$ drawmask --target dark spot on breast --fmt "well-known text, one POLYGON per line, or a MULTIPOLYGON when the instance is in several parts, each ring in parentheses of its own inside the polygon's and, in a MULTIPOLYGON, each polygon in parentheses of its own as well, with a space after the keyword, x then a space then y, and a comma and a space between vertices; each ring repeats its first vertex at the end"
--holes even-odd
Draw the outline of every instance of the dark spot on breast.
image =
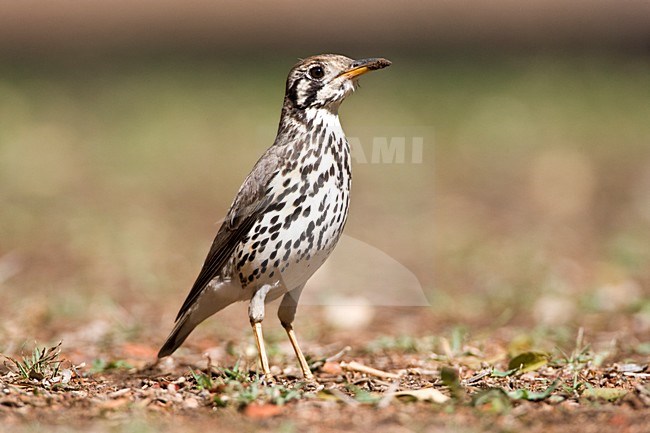
POLYGON ((239 262, 238 261, 237 267, 240 268, 248 261, 249 255, 248 253, 244 255, 239 262))
POLYGON ((275 207, 277 208, 278 204, 282 203, 283 205, 283 206, 276 210, 280 209, 284 206, 284 199, 290 194, 294 192, 298 189, 298 185, 297 183, 295 184, 289 188, 285 189, 283 192, 278 195, 277 199, 277 203, 275 207))
POLYGON ((294 207, 297 206, 301 205, 306 199, 306 196, 304 195, 300 195, 299 197, 294 200, 293 205, 294 207))
POLYGON ((281 201, 269 206, 268 211, 269 212, 277 212, 283 209, 286 204, 286 202, 281 201))
POLYGON ((293 221, 297 220, 299 216, 302 211, 302 206, 298 206, 291 214, 286 217, 283 226, 283 228, 288 229, 291 224, 293 221))

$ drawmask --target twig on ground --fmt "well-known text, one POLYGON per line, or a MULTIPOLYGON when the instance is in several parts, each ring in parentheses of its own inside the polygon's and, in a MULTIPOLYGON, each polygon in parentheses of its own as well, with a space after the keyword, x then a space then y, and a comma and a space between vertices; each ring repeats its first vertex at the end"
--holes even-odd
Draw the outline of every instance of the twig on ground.
POLYGON ((387 372, 370 367, 364 365, 354 361, 348 362, 350 363, 342 362, 340 363, 341 367, 346 370, 354 372, 358 372, 363 373, 374 376, 384 378, 396 379, 400 378, 400 375, 393 373, 387 372))
POLYGON ((344 355, 351 350, 351 347, 350 346, 346 346, 340 351, 334 355, 325 359, 325 362, 331 362, 335 361, 339 359, 344 355))

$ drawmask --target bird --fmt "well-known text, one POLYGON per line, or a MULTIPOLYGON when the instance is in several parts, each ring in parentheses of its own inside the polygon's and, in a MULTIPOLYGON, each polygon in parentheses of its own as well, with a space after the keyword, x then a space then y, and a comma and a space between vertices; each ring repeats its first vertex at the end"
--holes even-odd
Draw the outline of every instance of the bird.
POLYGON ((158 359, 171 355, 186 339, 196 326, 231 303, 249 301, 248 313, 257 346, 263 377, 271 377, 262 331, 266 303, 282 297, 277 315, 288 336, 305 379, 313 381, 313 375, 299 346, 293 327, 298 302, 306 282, 326 260, 338 242, 346 222, 350 203, 351 171, 351 151, 338 116, 340 104, 357 88, 359 77, 367 72, 388 67, 392 62, 383 58, 367 58, 356 60, 338 54, 323 54, 302 59, 289 71, 277 135, 273 144, 264 152, 242 184, 216 235, 198 276, 177 315, 173 329, 158 353, 158 359))

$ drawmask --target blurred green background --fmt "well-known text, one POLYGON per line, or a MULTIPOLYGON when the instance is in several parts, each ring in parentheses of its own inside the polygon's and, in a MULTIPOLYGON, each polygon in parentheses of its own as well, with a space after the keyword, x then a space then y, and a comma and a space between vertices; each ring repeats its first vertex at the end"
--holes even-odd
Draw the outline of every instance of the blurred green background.
MULTIPOLYGON (((144 2, 114 2, 72 10, 28 9, 32 1, 6 5, 0 19, 0 286, 0 351, 12 352, 27 340, 106 341, 111 335, 141 341, 146 335, 154 346, 164 338, 236 190, 256 160, 274 138, 288 70, 299 57, 334 51, 353 57, 385 56, 394 62, 390 69, 363 78, 362 88, 342 106, 340 115, 348 136, 360 136, 372 131, 426 131, 422 164, 355 164, 353 202, 346 233, 387 253, 416 275, 432 305, 428 308, 374 309, 363 329, 378 327, 387 332, 435 332, 448 324, 546 326, 586 326, 647 336, 650 330, 650 66, 646 2, 625 2, 614 9, 606 2, 573 5, 517 6, 502 1, 476 9, 412 2, 411 8, 362 5, 352 8, 339 2, 314 7, 295 2, 240 7, 230 3, 168 2, 155 11, 144 2)), ((313 305, 298 320, 310 339, 331 338, 327 315, 313 305)), ((197 333, 206 337, 248 334, 244 313, 232 321, 214 320, 197 333)))

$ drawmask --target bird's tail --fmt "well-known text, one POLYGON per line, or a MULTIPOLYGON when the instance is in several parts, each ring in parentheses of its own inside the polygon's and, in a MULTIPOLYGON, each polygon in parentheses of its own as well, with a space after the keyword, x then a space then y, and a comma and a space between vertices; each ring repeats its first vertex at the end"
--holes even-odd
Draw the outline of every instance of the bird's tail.
POLYGON ((196 326, 199 324, 197 323, 193 323, 189 320, 191 315, 187 314, 180 318, 175 324, 175 326, 162 347, 158 353, 157 357, 160 358, 171 355, 185 340, 196 326))
POLYGON ((157 355, 160 358, 171 355, 186 339, 193 330, 197 326, 207 318, 231 304, 239 300, 237 296, 241 294, 242 290, 229 281, 225 282, 211 283, 188 310, 178 318, 172 331, 157 355))

